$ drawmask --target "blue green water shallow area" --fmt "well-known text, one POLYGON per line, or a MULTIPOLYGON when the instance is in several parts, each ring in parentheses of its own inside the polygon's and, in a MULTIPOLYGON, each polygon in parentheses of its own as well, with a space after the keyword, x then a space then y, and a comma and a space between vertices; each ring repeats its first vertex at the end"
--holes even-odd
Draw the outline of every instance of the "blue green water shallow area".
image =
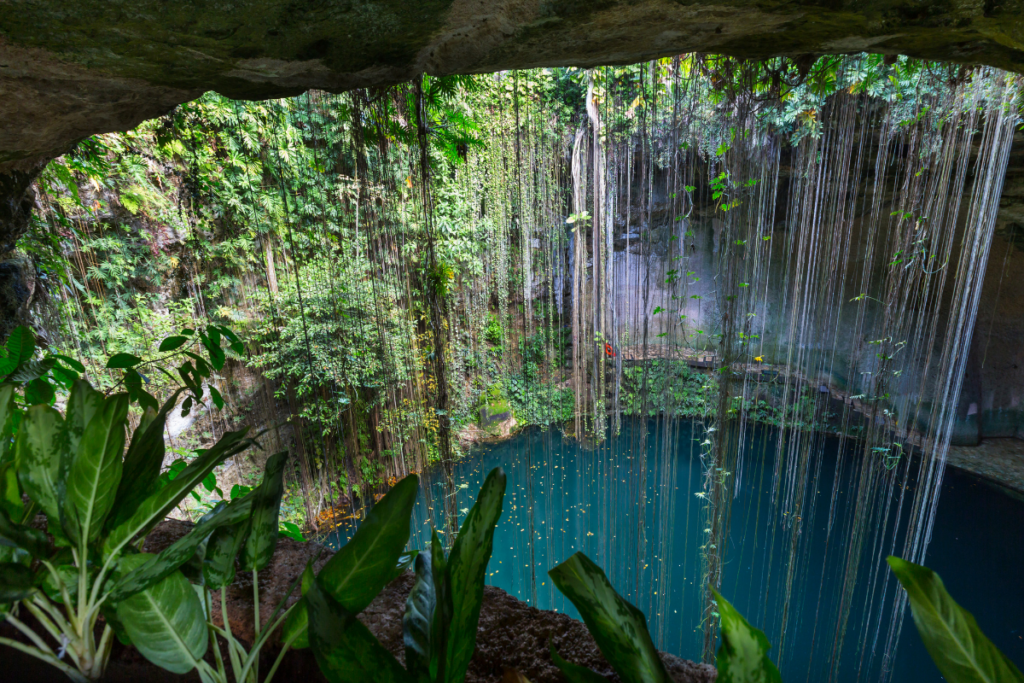
MULTIPOLYGON (((619 434, 590 449, 554 430, 530 429, 506 441, 476 448, 456 466, 456 495, 462 519, 488 471, 500 465, 509 477, 503 513, 496 535, 487 582, 535 606, 579 615, 551 584, 546 571, 579 550, 602 565, 616 589, 643 610, 657 646, 670 653, 699 661, 703 639, 702 545, 707 542, 699 447, 690 421, 626 422, 619 434)), ((875 681, 888 666, 892 681, 943 681, 922 645, 908 612, 900 630, 892 628, 896 583, 884 565, 885 555, 900 554, 914 478, 884 477, 871 497, 872 510, 853 589, 844 592, 844 576, 850 576, 851 486, 861 456, 856 444, 816 436, 807 473, 809 498, 803 507, 800 533, 795 535, 780 495, 772 499, 780 434, 774 429, 751 428, 743 435, 741 464, 726 538, 721 592, 756 626, 767 632, 785 681, 875 681), (889 641, 897 643, 892 660, 885 655, 889 641)), ((941 575, 952 595, 976 617, 983 630, 1018 665, 1024 664, 1024 501, 959 469, 947 468, 926 563, 941 575)), ((413 520, 412 547, 425 547, 446 491, 440 475, 425 475, 413 520)), ((343 543, 353 530, 340 527, 331 545, 343 543)))

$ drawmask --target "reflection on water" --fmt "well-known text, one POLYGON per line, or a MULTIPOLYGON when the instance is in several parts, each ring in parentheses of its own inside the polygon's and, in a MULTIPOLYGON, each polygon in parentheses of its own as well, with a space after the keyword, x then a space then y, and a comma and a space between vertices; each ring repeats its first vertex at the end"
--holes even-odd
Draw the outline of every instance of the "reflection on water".
MULTIPOLYGON (((700 453, 689 422, 649 421, 645 437, 637 421, 624 423, 622 432, 595 449, 586 449, 554 430, 529 430, 506 442, 477 448, 456 467, 456 498, 461 520, 490 469, 501 465, 509 476, 504 511, 496 536, 487 582, 539 607, 578 614, 549 581, 546 571, 577 551, 583 551, 604 568, 616 589, 646 613, 652 635, 660 648, 686 658, 699 659, 702 640, 701 545, 707 541, 702 520, 700 453)), ((838 440, 824 439, 816 447, 808 487, 814 498, 806 506, 799 536, 793 536, 791 522, 772 502, 773 471, 779 432, 758 428, 746 434, 742 483, 732 505, 730 530, 725 542, 722 592, 755 625, 766 631, 786 681, 878 681, 896 584, 881 562, 892 552, 892 527, 899 516, 900 493, 912 489, 913 481, 898 481, 876 493, 871 523, 886 531, 869 537, 851 601, 845 639, 839 631, 852 495, 848 487, 859 456, 852 445, 840 457, 838 440), (794 577, 789 597, 784 588, 789 571, 794 577)), ((974 614, 990 638, 1019 665, 1024 661, 1024 583, 1019 579, 1024 560, 1024 503, 952 467, 947 471, 927 564, 940 573, 953 596, 974 614)), ((893 681, 942 681, 907 617, 891 667, 893 681)), ((425 476, 413 520, 413 547, 426 546, 432 524, 439 522, 445 490, 440 476, 425 476)), ((345 541, 352 529, 341 527, 332 545, 345 541)))

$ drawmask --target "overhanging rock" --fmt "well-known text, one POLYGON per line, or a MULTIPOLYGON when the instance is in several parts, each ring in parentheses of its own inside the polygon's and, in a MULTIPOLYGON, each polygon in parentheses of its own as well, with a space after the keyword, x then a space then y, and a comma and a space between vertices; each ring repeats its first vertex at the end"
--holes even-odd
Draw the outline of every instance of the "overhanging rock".
POLYGON ((706 0, 421 0, 415 3, 392 0, 75 0, 5 0, 0 7, 0 173, 27 168, 63 152, 87 135, 131 128, 211 89, 234 98, 264 98, 294 95, 313 87, 335 91, 398 82, 423 71, 434 74, 464 73, 544 66, 626 63, 685 51, 704 51, 751 57, 868 51, 993 66, 1024 72, 1024 0, 706 0))

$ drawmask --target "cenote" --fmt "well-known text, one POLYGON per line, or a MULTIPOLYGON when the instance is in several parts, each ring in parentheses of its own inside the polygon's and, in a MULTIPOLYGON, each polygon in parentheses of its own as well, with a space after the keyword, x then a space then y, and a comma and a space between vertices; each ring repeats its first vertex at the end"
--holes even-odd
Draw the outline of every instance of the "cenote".
MULTIPOLYGON (((0 292, 37 323, 0 326, 0 536, 1 639, 79 680, 99 680, 115 641, 106 599, 152 665, 227 683, 225 664, 205 652, 227 633, 200 601, 294 584, 303 590, 282 625, 253 623, 254 644, 308 644, 327 681, 497 682, 513 668, 534 683, 561 683, 572 667, 550 653, 545 637, 594 671, 606 664, 626 683, 666 683, 670 673, 652 646, 687 660, 689 683, 750 663, 791 683, 977 682, 950 674, 949 640, 918 626, 924 613, 964 619, 938 583, 978 619, 980 630, 953 652, 995 644, 990 659, 1016 683, 1024 656, 1024 504, 1014 491, 1024 491, 1024 76, 999 69, 868 53, 747 58, 685 53, 617 66, 534 68, 483 74, 389 74, 409 81, 371 84, 380 69, 287 99, 242 102, 212 91, 128 132, 97 135, 17 181, 35 185, 4 200, 32 223, 11 231, 20 255, 0 263, 0 292), (188 656, 165 657, 181 633, 147 636, 158 584, 190 640, 188 656), (513 649, 491 629, 498 606, 550 629, 513 649), (192 531, 151 559, 135 557, 157 524, 192 531), (80 552, 45 545, 33 526, 41 508, 80 552), (56 619, 44 642, 14 613, 27 603, 56 619), (293 574, 325 539, 340 550, 301 583, 293 574), (84 421, 101 399, 112 437, 100 439, 84 421), (615 662, 612 640, 643 656, 646 675, 626 675, 633 654, 615 662), (108 554, 89 591, 91 546, 124 553, 125 564, 108 554), (433 553, 415 558, 415 578, 398 571, 405 547, 433 553), (62 583, 72 567, 80 605, 45 582, 62 583), (122 426, 133 428, 124 463, 116 458, 122 426), (402 619, 356 619, 372 605, 402 619), (74 458, 54 455, 80 438, 74 458)), ((254 650, 232 679, 263 683, 254 650)), ((332 62, 309 58, 310 74, 332 62)))
MULTIPOLYGON (((688 421, 626 420, 620 433, 589 449, 555 429, 530 428, 504 441, 474 447, 456 467, 458 509, 462 518, 489 470, 502 466, 509 480, 486 581, 539 608, 563 611, 578 618, 577 610, 555 588, 545 572, 575 552, 583 551, 603 567, 615 588, 644 612, 658 648, 695 661, 701 655, 702 545, 707 537, 702 524, 700 432, 688 421)), ((721 592, 768 636, 785 680, 852 682, 877 678, 884 664, 881 652, 892 614, 895 579, 884 573, 873 575, 874 604, 863 587, 852 594, 846 635, 838 661, 833 661, 847 529, 840 525, 850 511, 851 466, 860 460, 856 442, 830 436, 815 445, 814 500, 805 518, 796 559, 803 590, 784 595, 791 526, 771 498, 772 478, 780 430, 758 426, 747 429, 743 480, 737 487, 727 541, 721 592), (789 622, 783 635, 781 619, 787 604, 789 622)), ((947 467, 926 563, 943 577, 948 590, 976 619, 995 644, 1014 661, 1024 659, 1024 612, 1015 607, 1024 603, 1020 571, 1024 563, 1024 501, 1020 495, 958 468, 947 467)), ((894 681, 944 681, 908 618, 902 628, 889 673, 894 681)), ((434 505, 448 493, 438 471, 425 473, 413 517, 412 548, 427 548, 436 519, 434 505)), ((880 569, 891 547, 881 545, 883 537, 892 538, 895 510, 887 520, 871 520, 888 526, 864 554, 860 569, 865 572, 880 569)), ((328 537, 328 545, 339 548, 356 528, 345 524, 328 537)), ((899 492, 890 490, 891 503, 899 506, 899 492)))

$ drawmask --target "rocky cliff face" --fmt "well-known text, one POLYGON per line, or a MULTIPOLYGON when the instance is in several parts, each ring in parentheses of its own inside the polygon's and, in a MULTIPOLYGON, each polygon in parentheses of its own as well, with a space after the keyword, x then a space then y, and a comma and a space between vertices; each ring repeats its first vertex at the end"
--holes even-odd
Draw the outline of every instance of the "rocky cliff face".
POLYGON ((869 0, 823 3, 816 0, 604 0, 425 0, 413 3, 385 0, 351 3, 287 2, 280 0, 175 3, 158 0, 19 1, 0 3, 0 160, 0 173, 55 156, 90 134, 128 129, 210 89, 237 99, 289 96, 314 87, 333 91, 398 82, 419 73, 450 74, 545 66, 627 63, 691 50, 750 57, 872 51, 1024 71, 1024 0, 869 0))

